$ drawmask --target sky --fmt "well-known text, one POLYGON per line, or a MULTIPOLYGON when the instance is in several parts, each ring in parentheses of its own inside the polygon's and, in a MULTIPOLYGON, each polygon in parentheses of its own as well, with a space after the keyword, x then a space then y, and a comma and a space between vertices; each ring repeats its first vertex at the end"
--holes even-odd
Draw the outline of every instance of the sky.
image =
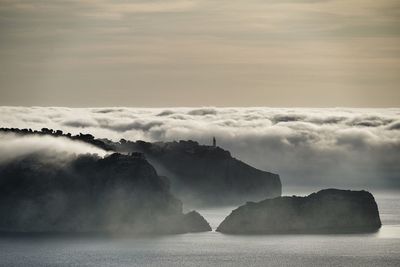
POLYGON ((400 107, 400 1, 396 0, 222 0, 145 0, 140 1, 72 0, 0 0, 0 105, 15 106, 57 106, 80 107, 120 106, 135 107, 214 106, 329 107, 400 107))
MULTIPOLYGON (((44 127, 60 130, 74 134, 89 133, 98 138, 106 138, 116 141, 120 139, 154 141, 193 140, 206 145, 212 145, 212 136, 216 137, 217 145, 228 151, 235 157, 257 168, 279 174, 284 187, 291 186, 310 186, 323 188, 330 187, 357 189, 389 188, 400 189, 400 108, 371 109, 333 108, 312 109, 308 108, 132 108, 73 108, 51 107, 0 107, 0 126, 5 127, 30 128, 38 130, 44 127)), ((63 140, 57 140, 34 138, 19 138, 4 136, 0 132, 0 161, 12 158, 34 151, 45 150, 68 150, 72 153, 102 153, 82 144, 73 145, 63 140)))

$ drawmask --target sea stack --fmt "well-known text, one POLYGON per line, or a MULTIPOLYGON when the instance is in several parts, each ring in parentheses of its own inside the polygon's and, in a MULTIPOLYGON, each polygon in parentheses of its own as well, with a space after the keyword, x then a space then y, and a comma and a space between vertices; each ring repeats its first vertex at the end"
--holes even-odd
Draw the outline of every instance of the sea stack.
POLYGON ((293 233, 343 233, 372 232, 377 230, 381 227, 381 223, 377 205, 372 194, 366 191, 356 191, 333 189, 326 189, 309 195, 305 197, 279 197, 262 201, 257 203, 249 202, 233 211, 218 227, 217 231, 229 234, 270 234, 293 233))

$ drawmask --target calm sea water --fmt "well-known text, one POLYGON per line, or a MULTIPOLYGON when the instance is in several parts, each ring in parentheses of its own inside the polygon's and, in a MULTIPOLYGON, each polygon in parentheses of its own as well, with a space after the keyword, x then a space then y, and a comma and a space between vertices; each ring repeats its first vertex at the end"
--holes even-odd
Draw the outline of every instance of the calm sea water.
MULTIPOLYGON (((278 235, 256 236, 233 236, 221 234, 215 232, 144 238, 122 237, 98 237, 22 236, 0 236, 0 266, 375 266, 400 266, 400 194, 396 192, 374 192, 380 211, 383 226, 379 232, 371 234, 331 235, 278 235)), ((232 209, 232 207, 199 210, 210 223, 215 228, 232 209)))

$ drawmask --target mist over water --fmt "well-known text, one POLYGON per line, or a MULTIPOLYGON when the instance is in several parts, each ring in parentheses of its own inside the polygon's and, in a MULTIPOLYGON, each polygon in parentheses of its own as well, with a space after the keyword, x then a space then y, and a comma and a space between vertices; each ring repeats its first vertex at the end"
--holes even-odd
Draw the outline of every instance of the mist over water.
MULTIPOLYGON (((379 191, 374 193, 380 210, 383 226, 377 233, 365 234, 330 235, 280 235, 238 236, 226 235, 215 232, 175 235, 171 236, 134 238, 127 236, 54 236, 42 235, 30 236, 24 235, 20 236, 0 235, 0 266, 149 266, 302 266, 398 266, 400 262, 399 252, 400 248, 400 194, 396 191, 379 191)), ((223 207, 200 210, 214 228, 235 207, 223 207)), ((293 188, 290 193, 301 195, 316 190, 313 188, 293 188)))

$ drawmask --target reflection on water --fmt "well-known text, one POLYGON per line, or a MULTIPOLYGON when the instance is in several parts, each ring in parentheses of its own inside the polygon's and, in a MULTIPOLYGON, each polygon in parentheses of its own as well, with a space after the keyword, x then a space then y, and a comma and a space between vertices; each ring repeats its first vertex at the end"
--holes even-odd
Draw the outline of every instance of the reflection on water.
MULTIPOLYGON (((395 193, 373 192, 377 200, 381 215, 383 226, 379 232, 371 234, 325 235, 292 235, 236 236, 226 235, 214 232, 142 238, 124 237, 77 236, 73 237, 53 236, 27 236, 21 235, 17 237, 9 235, 0 237, 0 266, 178 266, 290 266, 400 266, 400 194, 395 193)), ((210 223, 214 229, 231 211, 233 207, 202 209, 199 210, 210 223)))
POLYGON ((399 239, 400 237, 400 225, 383 225, 381 228, 375 235, 378 238, 388 238, 399 239))
POLYGON ((203 215, 209 223, 214 231, 225 218, 227 216, 231 213, 232 210, 236 208, 236 207, 231 206, 233 207, 224 207, 214 208, 198 209, 199 213, 203 215))

